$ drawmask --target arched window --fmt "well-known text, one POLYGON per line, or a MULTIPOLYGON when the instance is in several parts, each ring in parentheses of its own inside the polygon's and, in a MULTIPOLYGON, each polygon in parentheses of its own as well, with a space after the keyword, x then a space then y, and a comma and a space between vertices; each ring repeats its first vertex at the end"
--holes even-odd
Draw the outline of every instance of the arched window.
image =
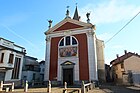
POLYGON ((78 44, 76 38, 73 36, 65 36, 67 37, 63 37, 60 41, 59 46, 63 46, 76 45, 78 44))
POLYGON ((59 56, 62 57, 70 57, 77 56, 77 54, 78 48, 77 50, 78 46, 77 48, 78 44, 78 42, 76 38, 73 36, 67 36, 65 37, 64 37, 60 40, 59 45, 59 56))

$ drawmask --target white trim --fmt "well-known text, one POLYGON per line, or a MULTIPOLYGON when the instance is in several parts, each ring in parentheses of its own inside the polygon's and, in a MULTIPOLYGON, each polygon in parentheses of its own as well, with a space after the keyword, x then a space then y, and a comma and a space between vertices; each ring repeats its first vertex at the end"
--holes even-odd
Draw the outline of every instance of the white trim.
POLYGON ((56 33, 52 33, 47 35, 47 36, 54 37, 59 37, 63 36, 74 35, 78 34, 87 33, 87 31, 92 30, 91 28, 86 28, 88 29, 77 30, 70 31, 72 30, 66 30, 62 32, 56 33), (68 33, 66 35, 66 32, 70 32, 68 33))
MULTIPOLYGON (((68 22, 70 23, 74 23, 73 24, 81 26, 80 28, 87 28, 92 27, 94 26, 90 23, 87 23, 75 20, 73 19, 67 18, 63 20, 51 28, 46 31, 45 34, 49 34, 54 32, 52 31, 54 31, 63 25, 68 22)), ((74 29, 76 29, 75 27, 74 29)), ((78 29, 79 29, 79 28, 78 27, 78 29)))
POLYGON ((51 41, 51 37, 50 39, 46 41, 46 49, 45 62, 45 70, 44 77, 44 81, 48 81, 49 80, 49 76, 50 72, 49 74, 50 68, 50 53, 51 41))
POLYGON ((61 38, 58 44, 58 64, 57 68, 58 66, 57 75, 57 81, 63 81, 63 74, 62 76, 63 72, 62 69, 63 71, 61 64, 67 61, 71 61, 71 62, 75 63, 74 67, 73 71, 74 69, 73 74, 73 80, 75 81, 79 81, 79 64, 78 51, 78 47, 79 43, 76 37, 72 36, 71 35, 70 38, 71 40, 70 45, 66 46, 65 42, 66 38, 65 40, 66 36, 62 37, 62 39, 61 38), (69 57, 60 57, 59 54, 59 48, 64 47, 72 47, 75 46, 77 47, 77 56, 69 57), (77 44, 76 45, 72 45, 72 37, 77 41, 77 44), (59 45, 61 41, 64 37, 64 46, 59 46, 59 45))
POLYGON ((19 79, 21 79, 22 73, 23 61, 23 56, 21 57, 17 57, 20 58, 20 65, 19 76, 18 75, 19 79))
POLYGON ((94 31, 93 30, 89 30, 87 34, 87 39, 88 43, 87 41, 88 45, 88 55, 89 69, 89 80, 98 80, 97 75, 97 62, 96 49, 96 45, 94 31))
POLYGON ((58 66, 57 73, 57 81, 63 81, 63 77, 62 73, 63 75, 62 71, 63 73, 62 69, 63 71, 61 64, 67 61, 69 61, 73 63, 75 63, 74 67, 73 71, 74 69, 73 76, 73 80, 75 81, 79 81, 79 58, 77 57, 68 57, 70 58, 66 57, 68 58, 58 58, 58 64, 57 68, 58 66))
MULTIPOLYGON (((67 36, 63 37, 62 37, 59 42, 58 45, 58 58, 68 58, 66 57, 60 57, 59 53, 60 55, 59 51, 59 47, 60 48, 73 47, 77 47, 77 53, 76 57, 78 57, 78 47, 79 43, 76 37, 72 36, 70 36, 70 45, 66 45, 66 38, 67 36), (72 37, 76 40, 77 44, 73 45, 72 44, 72 37), (64 46, 59 46, 62 39, 64 39, 64 46)), ((71 56, 74 57, 76 56, 71 56)))
POLYGON ((77 46, 78 45, 78 41, 77 38, 71 35, 69 35, 70 37, 70 45, 66 45, 66 38, 67 36, 62 37, 59 42, 58 45, 58 47, 62 47, 69 46, 77 46), (77 44, 73 45, 72 44, 72 37, 76 40, 77 44), (64 46, 59 46, 61 41, 62 41, 63 38, 64 40, 64 46))

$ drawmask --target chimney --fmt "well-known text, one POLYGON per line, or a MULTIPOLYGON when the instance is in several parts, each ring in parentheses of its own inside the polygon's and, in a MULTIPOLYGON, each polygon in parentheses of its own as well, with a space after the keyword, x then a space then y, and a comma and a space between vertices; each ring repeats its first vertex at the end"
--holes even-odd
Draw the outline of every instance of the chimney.
POLYGON ((124 53, 127 54, 127 50, 124 50, 124 53))

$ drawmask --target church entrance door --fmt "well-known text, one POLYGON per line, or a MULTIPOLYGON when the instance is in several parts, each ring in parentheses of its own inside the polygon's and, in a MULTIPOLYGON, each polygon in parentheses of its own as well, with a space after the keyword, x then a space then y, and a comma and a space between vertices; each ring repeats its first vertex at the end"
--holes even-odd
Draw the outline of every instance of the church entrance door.
POLYGON ((73 85, 73 68, 66 68, 64 69, 63 70, 63 85, 65 81, 66 83, 67 81, 67 85, 73 85))

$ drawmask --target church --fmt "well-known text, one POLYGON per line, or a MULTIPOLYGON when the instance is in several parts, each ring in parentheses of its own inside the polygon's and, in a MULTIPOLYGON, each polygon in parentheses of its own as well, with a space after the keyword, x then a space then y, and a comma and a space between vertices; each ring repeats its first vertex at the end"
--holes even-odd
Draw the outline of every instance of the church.
POLYGON ((78 11, 77 6, 76 6, 73 18, 72 19, 69 15, 69 9, 67 9, 66 13, 66 17, 60 22, 55 25, 56 26, 51 27, 52 20, 49 20, 49 29, 45 32, 46 38, 46 45, 45 66, 44 81, 51 81, 58 84, 64 84, 65 81, 69 85, 71 85, 80 84, 82 80, 88 82, 93 81, 105 81, 105 75, 104 56, 104 42, 101 40, 97 39, 95 32, 96 31, 95 27, 96 26, 91 23, 90 22, 90 13, 86 13, 87 18, 87 22, 84 22, 80 21, 80 16, 78 15, 78 11))

